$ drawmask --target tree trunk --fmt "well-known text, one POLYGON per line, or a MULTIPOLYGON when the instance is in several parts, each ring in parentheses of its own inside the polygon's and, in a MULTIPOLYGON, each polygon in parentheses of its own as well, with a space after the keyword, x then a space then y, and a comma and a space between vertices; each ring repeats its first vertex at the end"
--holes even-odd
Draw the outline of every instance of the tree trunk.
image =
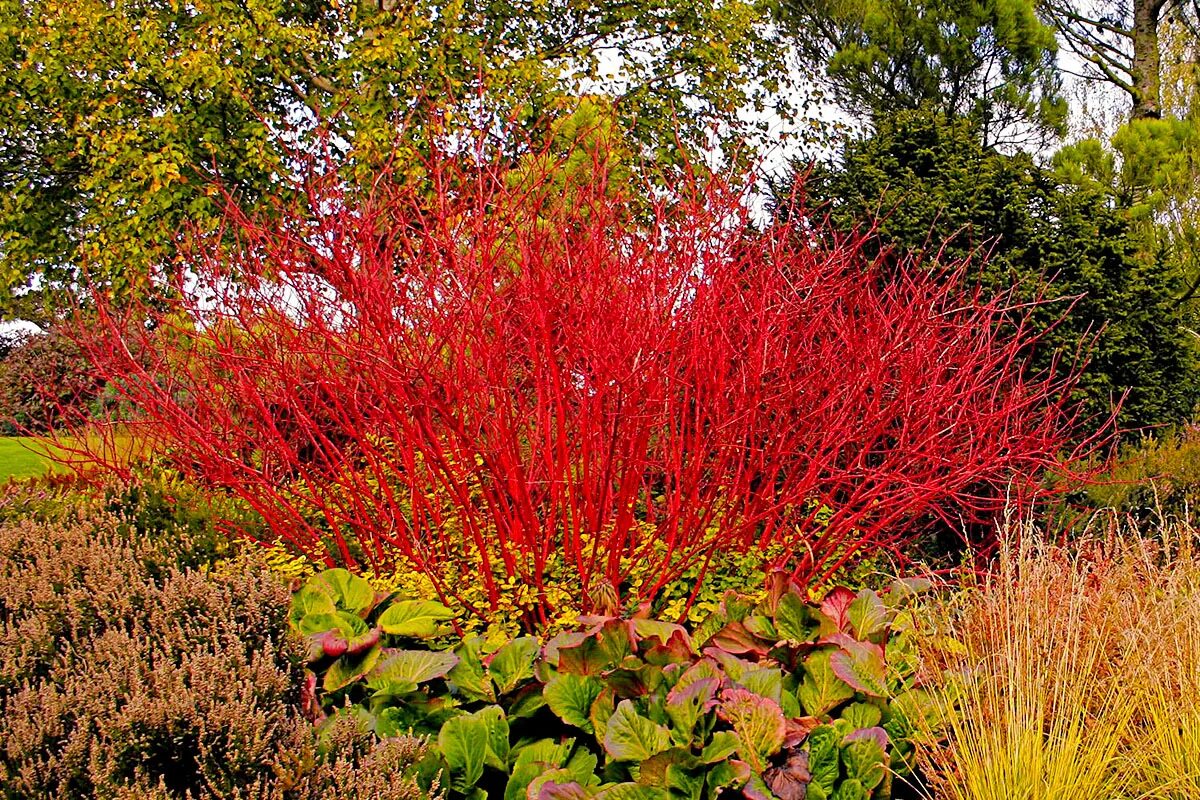
POLYGON ((1134 89, 1132 119, 1159 118, 1161 114, 1160 101, 1160 58, 1158 28, 1162 0, 1135 0, 1132 39, 1133 46, 1132 79, 1134 89))

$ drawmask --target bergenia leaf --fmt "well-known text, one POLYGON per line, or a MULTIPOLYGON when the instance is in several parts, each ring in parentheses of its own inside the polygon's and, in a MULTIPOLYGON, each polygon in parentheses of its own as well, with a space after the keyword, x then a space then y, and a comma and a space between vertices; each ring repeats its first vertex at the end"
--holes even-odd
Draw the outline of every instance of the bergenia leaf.
POLYGON ((847 615, 848 609, 856 598, 855 593, 846 587, 838 586, 831 590, 822 601, 819 608, 821 618, 820 633, 822 637, 841 632, 846 632, 849 626, 847 615))
POLYGON ((836 676, 853 688, 871 696, 882 697, 888 694, 886 682, 886 667, 883 650, 879 645, 868 642, 861 642, 845 635, 836 635, 829 640, 838 645, 839 649, 834 651, 830 659, 830 664, 836 676))
POLYGON ((850 631, 856 638, 866 641, 881 642, 886 634, 889 617, 889 611, 879 596, 874 591, 863 589, 846 609, 846 618, 850 626, 850 631))
POLYGON ((340 567, 323 571, 314 577, 311 582, 327 590, 337 607, 352 614, 362 615, 374 606, 376 595, 374 590, 366 580, 340 567))
POLYGON ((441 624, 454 616, 450 609, 438 602, 427 600, 401 600, 392 603, 379 617, 378 624, 386 634, 415 638, 427 638, 437 635, 441 629, 441 624))
POLYGON ((557 674, 552 677, 544 687, 543 694, 551 710, 563 721, 590 734, 594 733, 594 727, 589 717, 592 706, 604 687, 601 681, 593 677, 569 674, 557 674))
POLYGON ((450 651, 408 650, 389 649, 384 651, 383 657, 368 677, 367 684, 372 688, 383 688, 391 684, 419 684, 447 675, 458 662, 458 656, 450 651))
POLYGON ((534 663, 540 647, 537 637, 521 637, 508 642, 493 654, 487 662, 488 672, 500 693, 505 694, 516 688, 520 683, 533 677, 534 663))
POLYGON ((718 715, 731 725, 739 740, 739 753, 757 774, 765 768, 768 759, 781 749, 786 733, 786 724, 780 705, 742 688, 734 687, 721 692, 718 715))
POLYGON ((616 761, 643 761, 654 755, 671 747, 671 739, 667 729, 640 715, 631 700, 623 700, 618 704, 615 712, 609 720, 603 744, 610 758, 616 761))

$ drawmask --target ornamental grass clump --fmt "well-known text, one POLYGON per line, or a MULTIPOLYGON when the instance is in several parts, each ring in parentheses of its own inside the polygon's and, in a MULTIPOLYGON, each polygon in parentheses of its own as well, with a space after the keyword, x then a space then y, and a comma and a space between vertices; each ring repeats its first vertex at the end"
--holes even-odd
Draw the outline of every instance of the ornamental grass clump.
POLYGON ((786 566, 800 581, 820 583, 865 550, 903 556, 904 544, 933 525, 982 530, 1007 501, 1027 508, 1048 490, 1041 476, 1071 456, 1071 382, 1028 372, 1022 365, 1036 338, 1026 323, 1030 309, 967 287, 956 270, 887 269, 863 255, 863 239, 817 237, 802 213, 762 228, 754 226, 744 183, 680 173, 669 190, 644 191, 597 146, 560 159, 548 150, 515 163, 460 142, 452 152, 433 148, 419 184, 383 173, 366 189, 348 186, 334 170, 311 175, 296 188, 301 199, 264 218, 231 207, 221 238, 191 241, 182 276, 160 302, 120 305, 98 290, 74 327, 74 337, 129 414, 97 429, 130 431, 188 475, 245 499, 278 538, 311 560, 382 574, 400 564, 426 577, 439 600, 485 618, 518 586, 531 631, 547 624, 558 604, 546 581, 571 588, 585 612, 648 599, 692 568, 699 588, 713 553, 775 549, 769 567, 786 566))
POLYGON ((939 694, 947 709, 938 747, 924 749, 935 796, 949 800, 1092 798, 1191 798, 1200 796, 1200 669, 1200 564, 1191 545, 1195 530, 1162 527, 1152 541, 1131 530, 1102 543, 1051 545, 1031 529, 1004 541, 994 571, 978 586, 965 588, 952 602, 932 605, 929 617, 937 634, 924 638, 922 651, 945 671, 939 694))

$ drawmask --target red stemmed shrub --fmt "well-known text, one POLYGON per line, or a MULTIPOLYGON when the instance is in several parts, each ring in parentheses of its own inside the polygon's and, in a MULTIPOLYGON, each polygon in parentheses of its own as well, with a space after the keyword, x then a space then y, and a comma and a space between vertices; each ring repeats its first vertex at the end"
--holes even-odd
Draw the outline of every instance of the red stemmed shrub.
POLYGON ((459 151, 431 156, 419 183, 381 175, 367 191, 349 189, 331 172, 304 182, 300 202, 273 218, 250 217, 234 208, 221 238, 193 243, 172 299, 120 307, 99 297, 76 329, 77 340, 132 413, 115 431, 135 434, 187 473, 249 501, 277 535, 308 556, 358 567, 384 569, 398 558, 428 575, 443 598, 460 597, 463 585, 481 582, 493 607, 509 584, 541 589, 550 562, 569 570, 585 605, 632 592, 644 598, 717 551, 770 547, 801 579, 820 580, 865 548, 898 549, 932 521, 959 527, 989 521, 1006 503, 1029 504, 1041 496, 1043 471, 1059 464, 1074 421, 1066 384, 1023 370, 1023 357, 1034 343, 1021 310, 964 288, 953 271, 883 268, 863 257, 860 239, 817 236, 802 213, 767 227, 753 225, 747 199, 734 182, 680 178, 670 192, 641 192, 606 178, 606 164, 527 157, 518 169, 459 151), (632 591, 627 579, 634 568, 651 578, 632 591))

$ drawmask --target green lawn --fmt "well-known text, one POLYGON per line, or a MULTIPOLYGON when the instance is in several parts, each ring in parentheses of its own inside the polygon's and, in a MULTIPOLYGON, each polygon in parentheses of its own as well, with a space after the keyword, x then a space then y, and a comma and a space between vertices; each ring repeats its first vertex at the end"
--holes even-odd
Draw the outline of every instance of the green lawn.
POLYGON ((44 448, 34 439, 23 437, 0 437, 0 483, 11 478, 25 478, 44 474, 51 469, 51 462, 43 456, 44 448))

